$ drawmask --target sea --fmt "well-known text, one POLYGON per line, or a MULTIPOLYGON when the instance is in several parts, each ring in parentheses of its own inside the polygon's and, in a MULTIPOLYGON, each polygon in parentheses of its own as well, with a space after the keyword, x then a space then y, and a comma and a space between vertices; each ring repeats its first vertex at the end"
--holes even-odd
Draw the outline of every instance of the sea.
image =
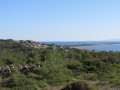
MULTIPOLYGON (((82 44, 86 44, 99 43, 120 43, 120 41, 40 41, 40 43, 50 44, 63 45, 73 45, 82 44)), ((108 45, 103 45, 89 46, 84 46, 76 47, 74 48, 79 48, 89 50, 103 51, 105 51, 109 52, 110 51, 116 52, 120 52, 120 44, 110 44, 108 45)))

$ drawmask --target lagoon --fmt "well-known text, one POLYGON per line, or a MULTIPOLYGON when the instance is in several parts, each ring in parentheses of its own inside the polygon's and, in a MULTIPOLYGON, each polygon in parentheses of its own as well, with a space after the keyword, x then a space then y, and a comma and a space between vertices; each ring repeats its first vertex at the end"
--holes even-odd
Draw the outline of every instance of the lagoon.
MULTIPOLYGON (((120 43, 120 41, 41 41, 40 43, 50 44, 63 45, 80 45, 85 44, 86 45, 90 44, 103 43, 120 43)), ((103 51, 109 51, 120 52, 120 44, 103 44, 101 45, 88 46, 84 46, 74 47, 76 48, 80 48, 90 50, 103 51)))
POLYGON ((111 51, 116 52, 120 52, 120 44, 112 44, 108 45, 103 45, 89 46, 84 46, 76 47, 74 48, 79 48, 89 50, 104 51, 109 51, 107 52, 111 51))

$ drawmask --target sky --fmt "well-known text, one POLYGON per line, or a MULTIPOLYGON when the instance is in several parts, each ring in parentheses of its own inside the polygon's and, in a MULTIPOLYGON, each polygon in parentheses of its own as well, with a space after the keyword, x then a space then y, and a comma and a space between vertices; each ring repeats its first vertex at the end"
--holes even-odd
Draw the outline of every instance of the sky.
POLYGON ((105 40, 116 39, 120 39, 120 0, 0 0, 0 39, 4 39, 25 40, 46 41, 88 41, 105 40))

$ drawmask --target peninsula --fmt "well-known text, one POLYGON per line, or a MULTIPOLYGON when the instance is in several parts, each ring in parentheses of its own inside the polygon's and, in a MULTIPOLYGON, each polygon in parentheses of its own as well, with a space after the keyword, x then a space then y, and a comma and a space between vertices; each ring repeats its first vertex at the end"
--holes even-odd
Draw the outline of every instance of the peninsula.
POLYGON ((81 44, 69 45, 62 45, 60 46, 73 48, 75 47, 86 46, 92 46, 101 45, 105 45, 116 44, 120 44, 120 42, 114 42, 112 43, 93 43, 85 44, 81 44))

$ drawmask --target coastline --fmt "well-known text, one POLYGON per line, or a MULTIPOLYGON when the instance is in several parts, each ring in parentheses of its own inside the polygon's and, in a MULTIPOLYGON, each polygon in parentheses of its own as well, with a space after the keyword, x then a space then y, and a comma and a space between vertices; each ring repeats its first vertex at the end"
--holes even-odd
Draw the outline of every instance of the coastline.
POLYGON ((103 45, 107 45, 116 44, 120 44, 120 42, 118 43, 119 42, 115 43, 96 43, 86 44, 82 44, 70 45, 60 45, 63 46, 72 48, 76 47, 80 47, 83 46, 81 47, 86 46, 90 46, 103 45))
MULTIPOLYGON (((95 50, 91 50, 80 48, 76 48, 78 47, 82 47, 91 46, 104 45, 109 45, 116 44, 120 44, 120 42, 116 42, 118 43, 96 43, 84 44, 71 45, 61 45, 61 47, 65 48, 69 47, 70 48, 75 48, 83 51, 96 52, 102 52, 100 51, 95 50)), ((116 52, 118 52, 117 50, 116 52)), ((114 52, 114 51, 113 50, 113 52, 114 52)))

